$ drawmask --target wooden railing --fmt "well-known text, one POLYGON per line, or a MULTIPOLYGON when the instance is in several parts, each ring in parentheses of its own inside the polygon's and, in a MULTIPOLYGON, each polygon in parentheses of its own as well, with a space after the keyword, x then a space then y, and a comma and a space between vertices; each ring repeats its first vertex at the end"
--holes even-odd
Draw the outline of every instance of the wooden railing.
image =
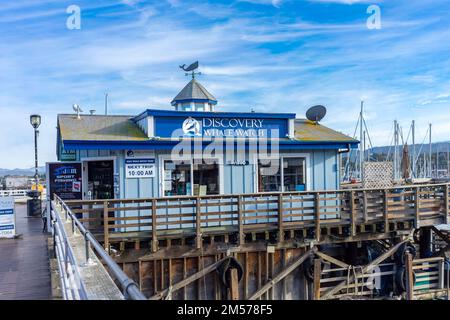
POLYGON ((67 205, 76 213, 88 229, 104 237, 105 246, 120 240, 140 237, 152 240, 152 247, 156 251, 159 239, 194 236, 198 248, 202 243, 202 237, 216 234, 237 233, 238 244, 242 244, 247 233, 266 231, 278 233, 278 241, 283 241, 285 232, 291 230, 312 229, 312 240, 320 241, 322 228, 346 228, 350 237, 365 231, 365 226, 382 224, 384 233, 390 232, 390 224, 404 221, 412 224, 416 227, 447 223, 449 219, 449 184, 436 184, 435 185, 405 186, 386 189, 366 189, 300 192, 268 193, 227 195, 167 197, 157 198, 65 201, 67 205))
POLYGON ((413 292, 414 296, 419 296, 424 293, 428 293, 431 291, 440 291, 444 290, 448 291, 449 287, 449 279, 445 280, 448 275, 445 274, 445 266, 444 268, 445 260, 443 257, 432 257, 434 258, 418 259, 412 261, 412 269, 415 275, 415 282, 413 288, 413 292))

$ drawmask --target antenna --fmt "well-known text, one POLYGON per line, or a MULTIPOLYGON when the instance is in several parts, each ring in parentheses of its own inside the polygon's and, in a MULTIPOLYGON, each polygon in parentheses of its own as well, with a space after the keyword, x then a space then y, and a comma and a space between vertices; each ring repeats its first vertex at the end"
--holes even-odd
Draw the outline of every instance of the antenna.
POLYGON ((327 111, 325 107, 321 105, 317 105, 308 109, 306 113, 306 118, 311 121, 316 123, 316 124, 323 119, 326 114, 326 110, 327 111))
POLYGON ((105 115, 107 115, 108 111, 108 93, 105 93, 105 115))
POLYGON ((77 119, 80 119, 80 113, 83 112, 81 108, 78 104, 73 104, 72 109, 73 107, 73 109, 77 114, 77 119))

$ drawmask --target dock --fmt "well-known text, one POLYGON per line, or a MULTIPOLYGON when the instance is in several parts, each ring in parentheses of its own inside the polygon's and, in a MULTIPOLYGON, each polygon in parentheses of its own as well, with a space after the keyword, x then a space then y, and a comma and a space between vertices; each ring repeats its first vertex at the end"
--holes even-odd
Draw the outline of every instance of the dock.
POLYGON ((26 205, 20 204, 16 204, 16 226, 19 237, 15 239, 0 239, 0 300, 44 300, 51 299, 51 285, 49 259, 47 245, 48 235, 42 232, 43 223, 41 217, 27 217, 26 210, 26 205))

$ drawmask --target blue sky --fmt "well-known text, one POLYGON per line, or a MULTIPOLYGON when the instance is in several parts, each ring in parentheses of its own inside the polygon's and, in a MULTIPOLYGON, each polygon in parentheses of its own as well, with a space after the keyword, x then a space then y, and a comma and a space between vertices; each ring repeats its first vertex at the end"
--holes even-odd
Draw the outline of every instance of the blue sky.
POLYGON ((295 112, 301 118, 310 105, 323 104, 329 109, 323 124, 352 135, 356 122, 361 98, 366 101, 366 118, 374 145, 389 144, 391 137, 392 120, 399 119, 406 133, 411 120, 415 118, 418 128, 418 141, 422 140, 429 122, 433 122, 433 137, 435 141, 450 140, 450 2, 443 0, 358 1, 354 0, 256 0, 210 1, 175 0, 145 1, 134 0, 112 1, 37 0, 3 1, 0 7, 0 168, 31 167, 33 163, 33 137, 28 115, 38 112, 44 117, 40 131, 40 163, 55 160, 56 113, 72 113, 71 105, 78 102, 85 111, 93 109, 102 114, 104 93, 109 92, 111 113, 135 115, 148 107, 171 109, 170 102, 188 80, 177 66, 199 60, 203 74, 199 79, 219 100, 217 110, 230 111, 295 112), (81 30, 69 30, 66 26, 66 8, 73 3, 81 8, 81 30), (381 29, 369 30, 366 25, 368 6, 373 4, 381 7, 381 29))

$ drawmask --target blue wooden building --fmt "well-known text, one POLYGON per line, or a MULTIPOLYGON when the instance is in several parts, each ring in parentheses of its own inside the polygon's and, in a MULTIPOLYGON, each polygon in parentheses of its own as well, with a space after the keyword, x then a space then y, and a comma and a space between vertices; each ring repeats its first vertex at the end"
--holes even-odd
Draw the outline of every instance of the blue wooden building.
POLYGON ((57 152, 59 161, 80 161, 83 168, 82 187, 83 199, 141 198, 190 195, 228 194, 314 190, 339 190, 340 172, 340 154, 356 146, 358 141, 320 124, 298 118, 292 113, 221 112, 215 98, 194 77, 171 102, 172 109, 148 109, 137 115, 87 115, 59 114, 57 121, 57 152))

